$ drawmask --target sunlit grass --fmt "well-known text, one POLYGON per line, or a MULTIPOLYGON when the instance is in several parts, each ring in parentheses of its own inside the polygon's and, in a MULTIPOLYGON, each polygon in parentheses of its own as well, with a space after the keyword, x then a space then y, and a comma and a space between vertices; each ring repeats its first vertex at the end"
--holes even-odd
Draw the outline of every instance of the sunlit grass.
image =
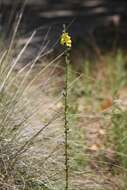
MULTIPOLYGON (((9 48, 1 51, 0 68, 0 189, 33 190, 63 190, 65 184, 64 161, 64 126, 63 122, 64 108, 63 98, 64 86, 64 79, 65 69, 63 63, 60 65, 59 59, 63 56, 63 52, 52 60, 42 63, 44 54, 45 46, 38 53, 35 59, 19 69, 15 69, 30 43, 36 34, 35 30, 15 58, 12 55, 15 50, 12 48, 17 29, 16 29, 9 48), (40 62, 39 67, 35 64, 40 62)), ((101 190, 111 190, 115 187, 125 190, 125 179, 127 175, 126 171, 127 167, 126 154, 126 137, 127 133, 126 128, 126 94, 127 84, 126 63, 127 57, 121 50, 113 54, 104 55, 101 60, 97 61, 84 60, 80 67, 80 72, 74 68, 73 63, 69 65, 68 98, 68 118, 69 132, 68 136, 69 150, 69 178, 70 190, 86 190, 90 189, 101 190), (114 186, 114 179, 121 179, 116 181, 116 186, 114 186)))

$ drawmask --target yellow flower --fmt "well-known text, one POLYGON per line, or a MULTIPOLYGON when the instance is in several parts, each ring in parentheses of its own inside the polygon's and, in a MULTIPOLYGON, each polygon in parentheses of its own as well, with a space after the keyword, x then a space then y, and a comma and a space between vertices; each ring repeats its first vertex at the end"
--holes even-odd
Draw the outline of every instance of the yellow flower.
POLYGON ((64 45, 70 48, 72 47, 72 42, 71 38, 67 32, 63 32, 61 36, 60 43, 62 45, 64 45))

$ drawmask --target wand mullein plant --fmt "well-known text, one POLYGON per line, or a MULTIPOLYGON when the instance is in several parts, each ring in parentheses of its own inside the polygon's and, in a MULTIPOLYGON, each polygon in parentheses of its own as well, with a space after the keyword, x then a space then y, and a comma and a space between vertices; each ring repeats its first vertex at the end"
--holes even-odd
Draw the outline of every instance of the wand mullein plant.
POLYGON ((69 184, 69 163, 68 146, 69 146, 68 143, 68 134, 69 130, 68 119, 68 67, 70 63, 70 51, 72 46, 72 42, 71 37, 66 31, 66 27, 64 24, 63 29, 64 27, 63 32, 61 36, 60 43, 61 45, 65 46, 65 79, 64 96, 64 120, 65 136, 65 190, 68 190, 69 184))

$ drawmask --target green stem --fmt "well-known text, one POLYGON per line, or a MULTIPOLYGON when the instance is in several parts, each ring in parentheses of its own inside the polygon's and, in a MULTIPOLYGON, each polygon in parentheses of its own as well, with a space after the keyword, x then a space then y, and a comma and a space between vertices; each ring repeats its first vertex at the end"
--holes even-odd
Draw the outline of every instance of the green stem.
POLYGON ((65 65, 66 63, 65 68, 65 86, 64 101, 65 104, 64 107, 65 105, 64 109, 65 107, 64 112, 64 120, 65 124, 64 122, 65 134, 65 190, 68 190, 69 180, 69 165, 68 161, 69 163, 68 147, 68 133, 69 129, 68 120, 68 67, 70 62, 69 55, 70 55, 69 53, 69 49, 67 49, 67 51, 65 53, 65 65))

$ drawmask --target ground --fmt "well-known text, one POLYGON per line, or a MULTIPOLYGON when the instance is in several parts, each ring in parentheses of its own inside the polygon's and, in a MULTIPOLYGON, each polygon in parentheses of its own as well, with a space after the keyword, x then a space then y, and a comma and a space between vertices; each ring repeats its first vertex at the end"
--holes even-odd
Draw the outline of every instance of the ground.
MULTIPOLYGON (((99 190, 124 190, 124 180, 125 170, 121 165, 118 160, 116 152, 116 148, 109 137, 112 126, 112 112, 114 108, 114 105, 122 105, 126 107, 126 73, 123 73, 121 59, 123 59, 121 53, 118 53, 117 57, 113 58, 107 56, 104 60, 111 62, 111 60, 119 63, 115 63, 116 70, 111 63, 96 63, 94 67, 88 62, 83 63, 85 64, 83 73, 77 73, 71 66, 69 73, 69 83, 73 84, 69 90, 69 129, 70 127, 69 136, 69 163, 70 167, 69 171, 70 189, 75 190, 77 189, 82 190, 88 189, 99 190), (122 73, 118 75, 119 71, 122 73)), ((44 176, 41 177, 50 185, 50 188, 62 189, 64 184, 64 119, 63 121, 64 113, 63 93, 64 81, 64 66, 59 63, 54 66, 52 63, 47 69, 44 69, 43 64, 34 68, 29 81, 36 77, 28 91, 28 98, 31 103, 31 107, 27 109, 34 109, 32 105, 36 106, 32 102, 36 102, 39 111, 30 119, 30 125, 27 129, 27 135, 33 133, 41 128, 45 122, 52 120, 50 125, 44 129, 37 139, 39 140, 36 146, 36 152, 33 148, 36 157, 41 155, 42 162, 44 167, 44 176), (38 71, 42 69, 41 73, 38 75, 38 71)))

